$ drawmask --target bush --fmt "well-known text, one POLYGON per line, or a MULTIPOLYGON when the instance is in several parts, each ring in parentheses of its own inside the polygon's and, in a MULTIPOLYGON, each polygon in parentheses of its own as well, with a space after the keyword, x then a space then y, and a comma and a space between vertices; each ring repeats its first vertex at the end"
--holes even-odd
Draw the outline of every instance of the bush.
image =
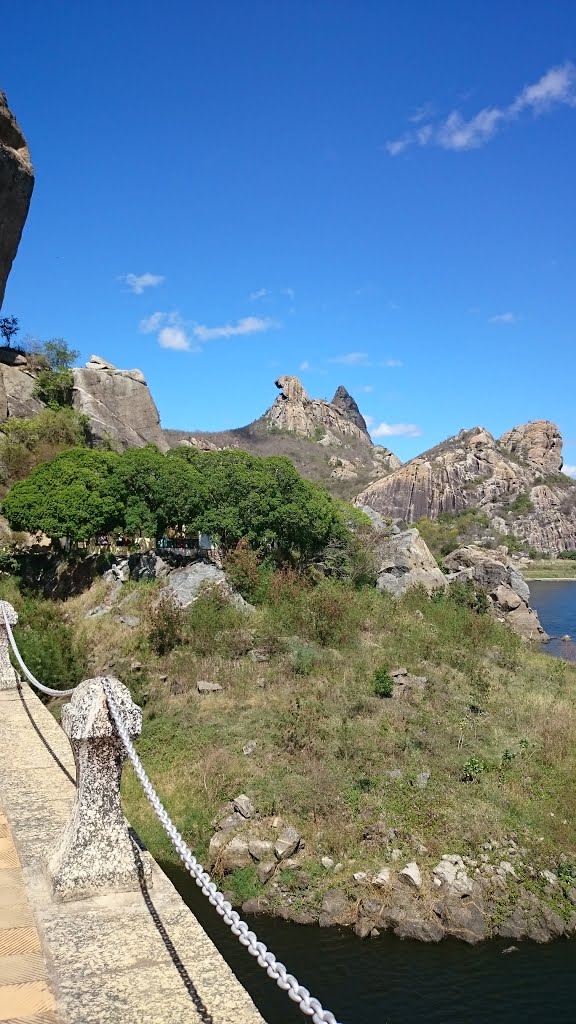
POLYGON ((527 492, 521 492, 516 497, 509 507, 510 511, 515 515, 522 516, 534 511, 534 505, 527 492))
POLYGON ((564 560, 572 560, 576 561, 576 550, 570 550, 566 551, 563 551, 558 554, 558 558, 564 560))
POLYGON ((25 664, 40 682, 55 689, 67 689, 78 685, 88 674, 88 663, 85 646, 77 640, 72 629, 64 620, 60 606, 51 601, 27 597, 16 603, 20 620, 13 632, 25 664))
POLYGON ((462 781, 469 782, 478 780, 482 774, 486 771, 488 766, 483 759, 472 755, 464 764, 463 769, 462 781))
POLYGON ((313 670, 319 660, 319 654, 315 646, 310 644, 299 641, 294 641, 292 645, 289 657, 289 662, 293 672, 298 675, 308 676, 313 670))
POLYGON ((390 698, 393 694, 393 682, 387 669, 383 666, 380 666, 374 673, 372 680, 372 688, 375 695, 380 698, 390 698))
POLYGON ((247 601, 258 604, 265 600, 273 571, 273 565, 266 561, 262 561, 257 552, 249 547, 248 541, 244 539, 238 543, 232 551, 228 553, 224 561, 224 567, 228 577, 232 584, 247 601))
POLYGON ((490 602, 487 594, 484 589, 470 581, 461 581, 457 580, 449 585, 447 592, 437 590, 432 599, 441 601, 445 598, 460 607, 465 607, 479 614, 485 614, 489 610, 490 602))
POLYGON ((230 604, 225 593, 217 585, 207 585, 202 588, 199 596, 185 612, 184 619, 184 628, 185 640, 195 652, 201 655, 208 655, 213 654, 219 643, 219 637, 224 633, 233 633, 244 625, 246 620, 244 613, 230 604))
POLYGON ((162 594, 159 600, 150 610, 151 627, 148 632, 148 639, 154 651, 161 656, 166 655, 183 641, 184 611, 169 594, 162 594))

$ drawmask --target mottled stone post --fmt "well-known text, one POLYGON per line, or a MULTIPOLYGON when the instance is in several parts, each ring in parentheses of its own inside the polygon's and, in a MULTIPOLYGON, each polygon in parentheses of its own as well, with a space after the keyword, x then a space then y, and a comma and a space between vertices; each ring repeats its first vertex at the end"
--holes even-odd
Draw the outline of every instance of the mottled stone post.
POLYGON ((18 621, 18 616, 12 605, 6 601, 0 601, 0 690, 14 689, 17 686, 18 678, 9 658, 9 642, 3 613, 5 610, 8 621, 11 626, 15 625, 18 621))
MULTIPOLYGON (((132 842, 120 804, 120 784, 125 751, 109 713, 101 676, 81 682, 62 712, 61 724, 71 743, 77 770, 77 792, 69 820, 62 836, 48 857, 48 872, 55 898, 63 901, 81 899, 108 892, 128 891, 138 889, 143 872, 149 884, 150 864, 132 842)), ((115 677, 106 679, 130 738, 134 738, 141 733, 142 711, 132 700, 129 691, 115 677)))

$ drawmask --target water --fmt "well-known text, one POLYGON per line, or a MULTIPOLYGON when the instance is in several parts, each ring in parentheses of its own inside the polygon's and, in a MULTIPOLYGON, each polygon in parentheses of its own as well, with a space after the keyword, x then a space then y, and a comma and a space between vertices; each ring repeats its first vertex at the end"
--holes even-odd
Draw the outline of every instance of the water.
MULTIPOLYGON (((340 1024, 508 1024, 573 1024, 576 1017, 576 941, 561 940, 545 946, 521 942, 516 952, 504 953, 511 941, 496 940, 473 947, 447 939, 436 945, 400 940, 387 933, 375 939, 359 940, 350 929, 306 927, 260 916, 246 917, 249 925, 287 967, 335 1015, 340 1024)), ((259 1009, 267 1024, 302 1024, 307 1019, 276 986, 227 929, 187 874, 167 864, 162 865, 259 1009)))
MULTIPOLYGON (((576 940, 560 940, 544 946, 519 942, 517 951, 504 954, 511 941, 495 940, 473 947, 447 939, 437 945, 399 940, 387 932, 376 939, 360 941, 350 929, 304 927, 261 916, 247 919, 251 927, 298 978, 344 1024, 500 1024, 572 1024, 576 1019, 576 940)), ((303 1024, 306 1019, 257 965, 228 930, 186 873, 164 863, 163 867, 253 999, 268 1024, 303 1024)), ((531 581, 531 602, 548 634, 576 636, 576 581, 531 581)), ((576 660, 576 645, 554 640, 542 650, 576 660)))
POLYGON ((543 651, 576 662, 576 580, 543 580, 541 581, 529 581, 530 593, 530 603, 538 613, 542 625, 548 634, 556 638, 567 634, 573 638, 570 642, 555 638, 543 647, 543 651))

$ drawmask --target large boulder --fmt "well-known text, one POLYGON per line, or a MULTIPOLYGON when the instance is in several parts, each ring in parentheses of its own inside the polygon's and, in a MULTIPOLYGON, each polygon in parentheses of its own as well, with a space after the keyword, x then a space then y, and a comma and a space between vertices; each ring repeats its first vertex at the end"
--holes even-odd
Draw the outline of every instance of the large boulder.
POLYGON ((0 309, 3 301, 6 282, 18 248, 28 211, 34 184, 34 174, 26 141, 16 120, 9 108, 5 94, 0 91, 0 309))
POLYGON ((229 582, 223 570, 210 563, 197 562, 187 566, 176 569, 168 575, 168 590, 172 598, 182 607, 187 607, 195 601, 205 587, 215 587, 229 603, 244 611, 252 611, 253 607, 244 600, 233 588, 229 582))
POLYGON ((123 449, 154 444, 162 451, 167 451, 169 447, 160 425, 159 414, 141 370, 119 370, 111 364, 93 355, 84 368, 74 368, 73 373, 73 400, 75 409, 89 417, 91 435, 97 440, 109 440, 116 448, 123 449))
POLYGON ((531 463, 544 473, 551 474, 559 473, 562 469, 563 462, 562 451, 562 436, 558 428, 555 424, 545 420, 537 420, 518 426, 503 434, 499 443, 511 453, 524 461, 531 463))
POLYGON ((450 574, 447 578, 449 585, 460 580, 470 580, 484 589, 490 598, 493 612, 497 617, 505 620, 515 631, 529 639, 544 640, 548 638, 539 621, 537 613, 529 606, 529 587, 517 568, 508 558, 505 547, 494 550, 487 550, 474 545, 467 545, 452 552, 444 558, 443 564, 450 574))
POLYGON ((447 584, 444 576, 416 527, 390 536, 383 534, 377 548, 378 570, 377 587, 399 598, 412 587, 422 586, 430 593, 439 588, 445 588, 447 584))
POLYGON ((0 349, 0 421, 10 417, 27 418, 32 417, 45 408, 44 403, 34 396, 34 390, 36 381, 35 376, 28 368, 26 360, 19 362, 10 357, 14 355, 8 349, 0 349))

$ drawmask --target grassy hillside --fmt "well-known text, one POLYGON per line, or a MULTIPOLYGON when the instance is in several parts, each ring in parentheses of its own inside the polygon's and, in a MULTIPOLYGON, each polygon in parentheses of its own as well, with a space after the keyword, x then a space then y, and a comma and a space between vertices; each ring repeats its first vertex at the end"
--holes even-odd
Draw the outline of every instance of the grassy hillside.
MULTIPOLYGON (((286 571, 269 580, 266 599, 250 617, 228 607, 209 593, 181 615, 158 601, 158 584, 128 584, 120 591, 118 612, 86 619, 87 610, 102 603, 108 588, 103 581, 58 608, 89 661, 85 671, 117 673, 144 708, 144 727, 138 750, 160 794, 190 845, 204 858, 213 829, 210 822, 220 806, 241 791, 248 794, 262 815, 278 814, 301 830, 305 843, 303 863, 307 881, 290 870, 282 872, 283 899, 292 888, 298 907, 317 909, 323 891, 334 884, 334 876, 321 867, 320 858, 326 855, 343 864, 338 883, 352 896, 364 894, 351 877, 354 872, 379 870, 387 856, 365 837, 375 820, 397 830, 395 842, 404 859, 414 859, 414 844, 423 844, 416 859, 424 870, 446 852, 479 857, 482 844, 514 835, 525 852, 523 864, 556 870, 562 857, 571 865, 576 861, 575 793, 573 784, 576 762, 576 666, 538 653, 500 624, 443 596, 431 601, 416 590, 398 603, 372 589, 325 582, 314 588, 286 571), (404 696, 376 696, 374 670, 401 667, 427 679, 427 685, 404 696), (199 679, 220 683, 223 693, 201 697, 196 690, 199 679), (421 772, 431 773, 425 789, 415 784, 421 772), (136 617, 138 625, 119 622, 119 615, 136 617)), ((126 813, 157 857, 170 860, 174 855, 130 769, 123 780, 126 813)), ((238 870, 225 880, 239 901, 262 892, 254 867, 238 870)), ((13 583, 3 583, 3 596, 21 602, 13 583)), ((524 883, 540 893, 545 882, 528 876, 524 883)), ((569 909, 560 893, 555 903, 563 913, 569 909)))

